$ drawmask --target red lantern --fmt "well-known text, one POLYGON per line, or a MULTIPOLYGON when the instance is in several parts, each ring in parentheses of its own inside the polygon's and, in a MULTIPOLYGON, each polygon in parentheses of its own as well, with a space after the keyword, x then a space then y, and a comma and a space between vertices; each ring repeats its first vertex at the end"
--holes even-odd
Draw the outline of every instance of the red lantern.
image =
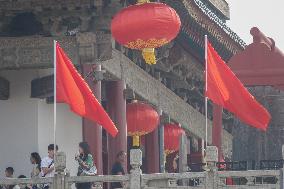
POLYGON ((133 146, 139 146, 140 142, 139 141, 139 137, 143 135, 145 135, 151 132, 158 126, 159 122, 159 116, 157 112, 149 105, 135 101, 131 103, 127 104, 127 125, 128 135, 133 137, 133 146))
POLYGON ((143 57, 148 64, 156 64, 154 49, 163 45, 169 42, 174 39, 177 35, 179 31, 181 23, 180 19, 178 15, 175 10, 165 4, 161 3, 142 3, 146 0, 140 0, 143 2, 138 4, 130 6, 125 8, 116 15, 113 19, 111 24, 111 28, 112 34, 116 41, 121 44, 128 48, 142 50, 143 57))
POLYGON ((180 142, 180 136, 185 133, 184 131, 179 125, 175 124, 166 124, 164 127, 164 144, 165 154, 168 155, 179 150, 180 142))

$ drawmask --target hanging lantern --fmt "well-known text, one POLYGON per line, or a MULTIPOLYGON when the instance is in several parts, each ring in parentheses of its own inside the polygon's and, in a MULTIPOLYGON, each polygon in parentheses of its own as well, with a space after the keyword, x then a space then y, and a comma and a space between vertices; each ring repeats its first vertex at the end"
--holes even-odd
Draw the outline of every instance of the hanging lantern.
POLYGON ((180 143, 180 139, 181 135, 185 133, 184 131, 179 125, 175 124, 166 124, 164 127, 164 144, 165 154, 168 155, 175 152, 179 150, 180 143))
POLYGON ((135 101, 134 102, 127 104, 127 116, 126 114, 127 120, 127 125, 128 135, 133 137, 133 146, 138 147, 139 147, 140 143, 140 141, 139 137, 143 135, 145 135, 151 132, 158 126, 159 122, 159 116, 157 112, 149 105, 135 101))
POLYGON ((128 48, 142 50, 143 57, 148 64, 155 64, 156 62, 155 53, 154 48, 157 48, 168 43, 176 37, 180 29, 181 22, 179 17, 175 10, 167 5, 162 3, 151 3, 147 0, 138 0, 137 4, 125 8, 116 15, 113 19, 111 25, 111 31, 113 36, 117 42, 124 46, 128 48))

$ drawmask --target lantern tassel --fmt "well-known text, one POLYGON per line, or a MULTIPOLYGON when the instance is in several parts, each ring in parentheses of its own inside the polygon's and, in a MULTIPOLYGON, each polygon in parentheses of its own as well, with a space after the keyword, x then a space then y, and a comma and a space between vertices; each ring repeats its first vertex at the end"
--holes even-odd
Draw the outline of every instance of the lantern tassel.
POLYGON ((138 0, 137 3, 137 4, 141 4, 148 3, 151 1, 149 0, 138 0))
POLYGON ((133 147, 139 147, 140 145, 140 137, 136 135, 134 136, 133 137, 133 147))
POLYGON ((151 65, 152 64, 156 64, 155 51, 155 49, 153 48, 146 48, 142 50, 142 55, 146 63, 151 65))

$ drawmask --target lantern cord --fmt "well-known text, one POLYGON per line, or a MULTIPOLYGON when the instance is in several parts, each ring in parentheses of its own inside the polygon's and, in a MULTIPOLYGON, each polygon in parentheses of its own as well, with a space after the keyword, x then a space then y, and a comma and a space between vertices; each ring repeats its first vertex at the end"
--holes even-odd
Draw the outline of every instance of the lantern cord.
MULTIPOLYGON (((205 93, 207 92, 208 88, 208 69, 207 52, 207 44, 208 42, 207 35, 205 35, 205 76, 206 74, 205 79, 205 93)), ((205 98, 205 109, 206 129, 205 145, 205 149, 207 149, 208 137, 208 99, 206 95, 205 98)))

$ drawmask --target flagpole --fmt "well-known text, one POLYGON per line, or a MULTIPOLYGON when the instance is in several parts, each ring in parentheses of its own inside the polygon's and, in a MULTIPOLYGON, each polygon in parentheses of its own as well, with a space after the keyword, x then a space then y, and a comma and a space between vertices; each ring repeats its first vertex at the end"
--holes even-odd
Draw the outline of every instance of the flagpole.
POLYGON ((54 160, 54 165, 56 162, 56 151, 57 153, 56 146, 56 137, 57 121, 57 115, 56 117, 57 112, 57 108, 56 93, 57 95, 56 90, 56 72, 57 74, 56 69, 57 71, 56 66, 57 68, 56 63, 56 43, 58 43, 54 40, 53 44, 54 46, 54 153, 55 151, 54 160))
MULTIPOLYGON (((207 57, 207 53, 208 39, 206 34, 205 37, 205 92, 207 92, 208 88, 208 66, 207 57)), ((208 138, 208 99, 206 95, 205 98, 205 109, 206 129, 205 145, 205 149, 207 148, 208 138)))

